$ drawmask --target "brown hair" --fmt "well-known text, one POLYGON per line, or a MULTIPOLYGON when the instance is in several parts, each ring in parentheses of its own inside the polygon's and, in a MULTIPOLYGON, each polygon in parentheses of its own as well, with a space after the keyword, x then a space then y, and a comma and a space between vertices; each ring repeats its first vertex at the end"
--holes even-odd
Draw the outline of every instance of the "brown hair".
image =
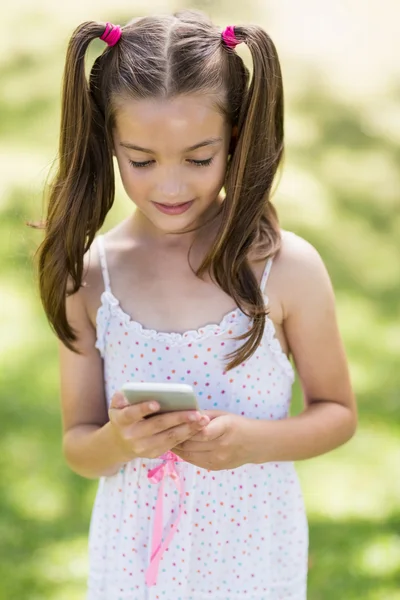
POLYGON ((114 201, 114 178, 111 135, 114 122, 115 100, 120 96, 129 98, 168 97, 197 92, 212 93, 221 98, 219 108, 232 126, 237 126, 237 141, 228 159, 225 184, 226 196, 222 205, 221 224, 214 243, 197 271, 199 277, 206 271, 253 321, 251 330, 236 339, 248 341, 230 355, 227 370, 234 368, 252 355, 262 340, 267 313, 263 296, 248 260, 249 251, 259 259, 273 256, 280 248, 280 234, 277 214, 270 200, 272 184, 283 154, 283 90, 280 66, 275 46, 265 31, 256 25, 235 26, 235 36, 249 47, 253 63, 252 79, 241 57, 221 40, 221 32, 202 12, 184 11, 171 16, 147 17, 134 20, 123 27, 121 39, 114 47, 107 47, 93 64, 88 82, 85 75, 85 55, 90 42, 103 34, 105 27, 103 23, 85 22, 74 31, 67 50, 63 86, 58 171, 51 185, 44 239, 38 250, 39 285, 42 302, 49 321, 58 337, 71 349, 77 338, 66 317, 66 295, 76 293, 82 285, 84 255, 91 245, 114 201), (67 289, 68 280, 73 286, 67 289))

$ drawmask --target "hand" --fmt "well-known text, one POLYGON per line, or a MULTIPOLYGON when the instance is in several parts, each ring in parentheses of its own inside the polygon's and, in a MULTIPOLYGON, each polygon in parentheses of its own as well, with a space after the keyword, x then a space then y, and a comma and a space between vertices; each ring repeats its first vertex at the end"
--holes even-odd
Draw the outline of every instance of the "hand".
POLYGON ((115 437, 116 442, 120 448, 123 456, 123 463, 138 457, 147 458, 157 458, 175 446, 189 439, 200 431, 211 419, 195 411, 182 411, 156 415, 149 419, 144 419, 144 417, 151 415, 160 408, 157 402, 146 402, 135 405, 130 405, 125 397, 121 392, 117 392, 112 399, 109 411, 109 418, 115 437))
POLYGON ((204 414, 211 418, 210 423, 200 432, 189 440, 181 443, 173 448, 173 452, 180 456, 183 460, 205 469, 214 470, 232 469, 241 466, 250 462, 247 440, 249 435, 249 429, 250 420, 244 417, 219 411, 204 411, 204 414))

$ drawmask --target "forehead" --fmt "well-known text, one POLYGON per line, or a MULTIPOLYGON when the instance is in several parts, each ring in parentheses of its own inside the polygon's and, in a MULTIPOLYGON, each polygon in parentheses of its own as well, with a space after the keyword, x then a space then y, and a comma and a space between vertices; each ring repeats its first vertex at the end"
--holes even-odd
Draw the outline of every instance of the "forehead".
POLYGON ((196 143, 205 138, 218 136, 223 137, 226 126, 226 120, 217 107, 216 100, 209 96, 190 95, 167 99, 157 99, 125 100, 118 103, 115 110, 115 130, 120 139, 154 149, 164 141, 180 143, 186 147, 196 143))

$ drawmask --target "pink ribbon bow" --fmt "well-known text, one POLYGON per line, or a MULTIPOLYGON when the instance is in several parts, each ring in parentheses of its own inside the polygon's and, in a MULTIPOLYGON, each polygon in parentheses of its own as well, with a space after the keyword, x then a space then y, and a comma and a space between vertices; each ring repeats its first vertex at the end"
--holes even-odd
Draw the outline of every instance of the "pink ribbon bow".
POLYGON ((146 571, 145 579, 147 586, 151 586, 156 585, 159 566, 162 556, 172 539, 178 526, 183 510, 183 491, 181 481, 178 473, 176 469, 175 462, 185 462, 173 452, 169 451, 160 457, 164 462, 148 472, 148 479, 153 483, 160 483, 156 504, 152 539, 152 543, 150 564, 146 571), (164 479, 169 476, 173 480, 180 495, 180 504, 178 514, 175 520, 171 525, 170 532, 162 542, 163 524, 163 508, 164 486, 164 479))

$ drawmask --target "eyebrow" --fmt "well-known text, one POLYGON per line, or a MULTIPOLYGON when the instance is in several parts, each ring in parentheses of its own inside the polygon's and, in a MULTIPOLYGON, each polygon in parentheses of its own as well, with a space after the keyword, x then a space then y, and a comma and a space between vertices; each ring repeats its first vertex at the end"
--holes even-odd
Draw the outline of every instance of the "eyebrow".
MULTIPOLYGON (((216 144, 224 140, 220 137, 215 138, 210 138, 205 140, 185 149, 184 152, 190 152, 202 147, 216 144)), ((141 147, 137 145, 126 142, 120 142, 120 146, 130 149, 150 154, 155 154, 157 153, 153 150, 141 147)))

